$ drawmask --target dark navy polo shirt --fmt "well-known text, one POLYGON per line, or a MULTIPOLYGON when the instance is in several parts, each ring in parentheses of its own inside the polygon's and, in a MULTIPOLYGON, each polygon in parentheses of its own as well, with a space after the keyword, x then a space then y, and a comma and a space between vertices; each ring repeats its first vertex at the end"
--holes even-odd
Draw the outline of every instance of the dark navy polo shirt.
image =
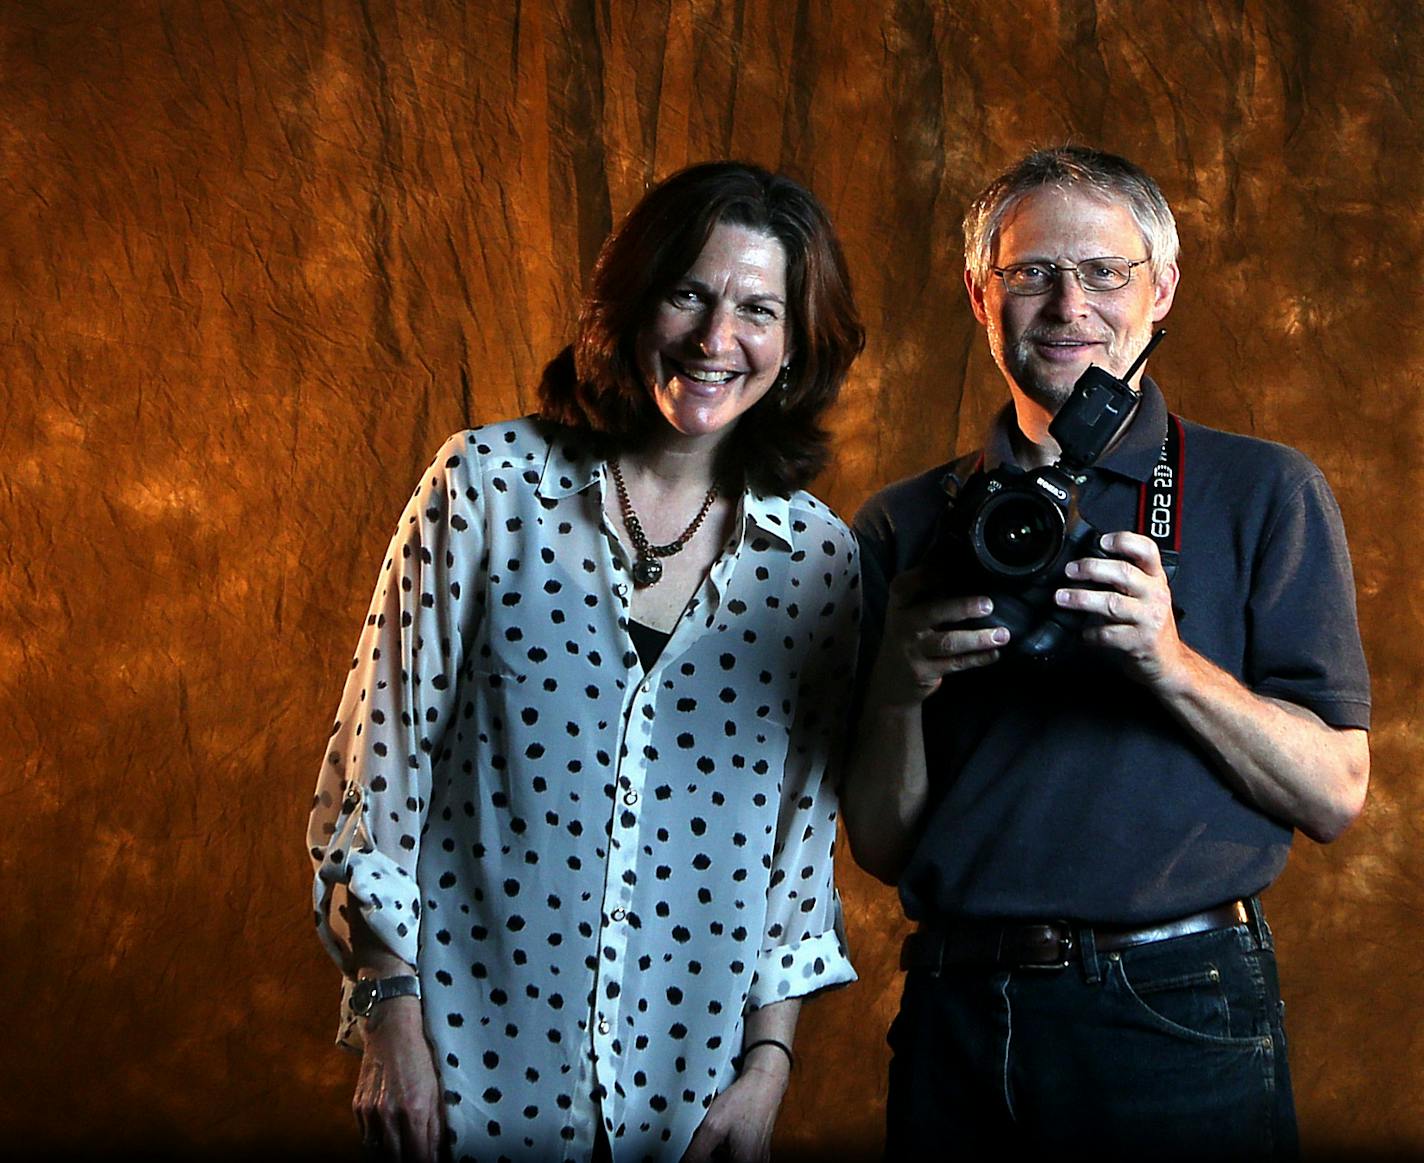
MULTIPOLYGON (((1122 674, 1110 654, 1079 645, 1050 661, 1010 661, 948 677, 922 713, 932 791, 921 836, 899 884, 904 907, 914 920, 953 916, 1061 918, 1122 925, 1170 919, 1262 890, 1283 870, 1293 831, 1233 794, 1201 749, 1145 688, 1122 674)), ((1180 500, 1181 559, 1172 587, 1182 641, 1256 692, 1304 706, 1335 727, 1369 727, 1369 682, 1357 625, 1352 572, 1338 507, 1320 471, 1302 454, 1280 445, 1187 423, 1180 500)), ((862 548, 867 633, 873 644, 882 625, 889 579, 922 560, 946 503, 945 481, 953 472, 970 473, 979 457, 972 455, 890 486, 867 501, 854 523, 862 548)), ((1161 392, 1144 378, 1144 395, 1127 433, 1090 474, 1079 504, 1086 519, 1103 532, 1135 529, 1139 489, 1160 454, 1168 416, 1161 392)), ((1010 459, 1011 407, 997 417, 984 450, 989 465, 1010 459)), ((946 577, 946 593, 964 588, 946 577)))

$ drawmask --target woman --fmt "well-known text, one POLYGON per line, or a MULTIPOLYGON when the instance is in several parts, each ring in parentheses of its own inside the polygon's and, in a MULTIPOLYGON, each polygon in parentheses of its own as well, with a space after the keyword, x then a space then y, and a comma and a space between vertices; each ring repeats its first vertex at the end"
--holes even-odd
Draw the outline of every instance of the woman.
POLYGON ((860 607, 854 542, 839 519, 801 489, 825 463, 828 440, 820 422, 863 343, 842 255, 822 209, 803 187, 748 165, 715 162, 679 172, 647 194, 600 253, 574 344, 544 371, 541 416, 467 431, 448 440, 415 491, 395 536, 348 678, 310 824, 318 928, 349 980, 343 1040, 365 1042, 355 1106, 368 1143, 390 1158, 553 1159, 764 1159, 789 1066, 799 998, 851 980, 830 873, 836 809, 825 771, 842 724, 860 607))

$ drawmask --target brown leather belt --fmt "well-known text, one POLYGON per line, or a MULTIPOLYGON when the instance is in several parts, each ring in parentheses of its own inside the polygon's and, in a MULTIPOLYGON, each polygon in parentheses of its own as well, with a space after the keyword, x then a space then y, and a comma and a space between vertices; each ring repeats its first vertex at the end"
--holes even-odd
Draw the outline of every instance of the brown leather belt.
POLYGON ((939 970, 950 967, 975 965, 1005 968, 1064 968, 1081 953, 1081 933, 1090 932, 1096 952, 1109 953, 1164 940, 1250 923, 1250 914, 1244 902, 1239 900, 1163 923, 1139 927, 1085 926, 1062 921, 1040 922, 963 920, 945 925, 923 926, 906 938, 901 953, 901 968, 939 970))

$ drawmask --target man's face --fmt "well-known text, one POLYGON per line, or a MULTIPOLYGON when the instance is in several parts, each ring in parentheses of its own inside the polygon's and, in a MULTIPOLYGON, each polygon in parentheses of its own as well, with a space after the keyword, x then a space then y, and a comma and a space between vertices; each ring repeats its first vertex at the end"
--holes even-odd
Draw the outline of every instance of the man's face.
MULTIPOLYGON (((1147 343, 1154 325, 1169 312, 1179 274, 1174 263, 1155 282, 1147 265, 1133 267, 1128 285, 1113 291, 1085 291, 1072 272, 1059 273, 1048 293, 1029 297, 1009 294, 996 274, 981 288, 965 273, 975 317, 986 327, 992 355, 1013 391, 1055 414, 1084 370, 1092 363, 1121 376, 1147 343)), ((1086 259, 1114 256, 1134 260, 1147 258, 1147 245, 1126 206, 1071 189, 1045 187, 1031 193, 1009 212, 1000 230, 994 261, 996 268, 1039 261, 1069 268, 1086 259)))

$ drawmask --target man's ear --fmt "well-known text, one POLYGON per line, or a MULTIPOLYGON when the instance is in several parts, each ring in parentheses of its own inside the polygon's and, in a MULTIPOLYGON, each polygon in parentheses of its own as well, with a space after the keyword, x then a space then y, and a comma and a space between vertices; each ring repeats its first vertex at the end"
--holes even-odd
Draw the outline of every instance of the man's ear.
POLYGON ((1159 322, 1166 317, 1171 308, 1180 278, 1179 266, 1173 261, 1154 282, 1153 289, 1154 300, 1153 304, 1152 319, 1154 323, 1159 322))
POLYGON ((987 325, 987 314, 984 303, 984 289, 976 284, 971 271, 966 267, 964 274, 964 280, 970 301, 972 310, 977 321, 982 325, 987 325))

